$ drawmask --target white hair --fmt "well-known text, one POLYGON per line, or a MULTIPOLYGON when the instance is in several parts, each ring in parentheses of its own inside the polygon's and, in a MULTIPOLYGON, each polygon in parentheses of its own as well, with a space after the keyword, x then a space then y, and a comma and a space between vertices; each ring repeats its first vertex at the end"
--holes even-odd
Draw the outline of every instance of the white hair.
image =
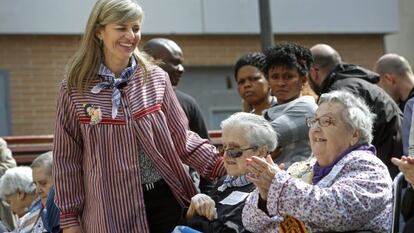
POLYGON ((52 172, 53 158, 53 154, 52 150, 47 152, 40 155, 32 162, 31 167, 32 169, 37 168, 45 168, 50 176, 52 172))
POLYGON ((268 121, 261 116, 250 113, 239 112, 232 115, 228 118, 221 122, 221 126, 222 130, 238 128, 244 131, 244 134, 240 136, 245 138, 251 146, 255 146, 259 147, 265 145, 267 146, 268 151, 272 151, 276 148, 278 143, 277 139, 277 135, 273 128, 268 121))
POLYGON ((10 149, 8 148, 7 143, 3 138, 0 138, 0 161, 4 161, 8 158, 12 157, 12 153, 10 149))
POLYGON ((358 143, 371 143, 373 138, 372 132, 373 128, 373 124, 376 116, 375 114, 371 112, 369 107, 362 98, 358 97, 351 93, 343 90, 338 90, 327 93, 321 95, 319 101, 319 105, 323 103, 337 103, 343 106, 344 109, 341 115, 345 124, 352 129, 356 129, 360 131, 360 137, 358 143))
POLYGON ((0 179, 0 199, 4 199, 6 195, 14 194, 19 191, 29 194, 33 194, 35 192, 36 188, 33 182, 32 173, 32 168, 25 166, 20 166, 14 168, 8 169, 5 173, 0 179))

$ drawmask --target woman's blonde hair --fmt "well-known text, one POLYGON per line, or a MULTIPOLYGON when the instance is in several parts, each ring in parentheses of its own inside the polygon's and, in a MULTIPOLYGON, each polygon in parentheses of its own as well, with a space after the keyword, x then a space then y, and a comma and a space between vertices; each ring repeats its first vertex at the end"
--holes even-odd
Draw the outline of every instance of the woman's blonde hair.
MULTIPOLYGON (((133 0, 98 0, 94 6, 88 20, 84 34, 81 41, 80 47, 68 65, 67 70, 67 78, 69 87, 74 87, 82 93, 85 87, 92 82, 95 77, 100 65, 103 61, 104 56, 103 52, 102 43, 96 36, 97 29, 101 28, 110 23, 126 23, 136 20, 143 21, 143 9, 133 0)), ((139 52, 136 48, 133 55, 144 72, 144 80, 148 77, 149 69, 149 65, 152 63, 150 57, 144 53, 139 52)))

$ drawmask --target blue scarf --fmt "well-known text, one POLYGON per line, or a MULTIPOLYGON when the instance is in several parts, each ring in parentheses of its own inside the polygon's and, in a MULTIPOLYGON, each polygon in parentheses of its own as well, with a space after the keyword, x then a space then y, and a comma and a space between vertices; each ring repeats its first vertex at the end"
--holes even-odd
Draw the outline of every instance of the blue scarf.
POLYGON ((219 187, 218 188, 219 191, 223 191, 227 189, 227 188, 238 187, 242 187, 252 183, 252 182, 248 180, 246 175, 238 176, 239 177, 234 177, 227 175, 224 180, 222 185, 219 187))
POLYGON ((334 166, 344 157, 351 152, 355 150, 363 150, 372 151, 376 155, 376 151, 375 147, 369 144, 357 144, 352 146, 351 146, 341 153, 333 163, 325 167, 320 167, 317 162, 313 167, 314 175, 312 179, 312 184, 316 184, 321 180, 327 175, 328 175, 334 166))
POLYGON ((112 93, 112 119, 115 119, 117 115, 119 106, 120 104, 121 94, 119 89, 121 89, 127 84, 128 80, 135 70, 137 65, 135 60, 132 56, 130 59, 130 65, 123 70, 119 78, 115 78, 114 73, 107 68, 104 64, 101 64, 99 69, 98 74, 103 80, 102 82, 94 86, 91 91, 93 94, 97 94, 101 91, 106 88, 111 88, 113 92, 112 93))

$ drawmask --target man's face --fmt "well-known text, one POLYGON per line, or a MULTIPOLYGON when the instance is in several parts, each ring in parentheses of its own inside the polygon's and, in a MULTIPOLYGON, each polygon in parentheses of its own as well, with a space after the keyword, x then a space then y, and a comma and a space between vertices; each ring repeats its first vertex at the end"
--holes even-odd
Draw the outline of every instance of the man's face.
POLYGON ((391 96, 393 100, 397 103, 401 103, 401 99, 399 97, 399 91, 397 86, 395 82, 395 76, 391 74, 384 74, 386 75, 381 75, 381 76, 377 85, 383 89, 387 94, 391 96))
POLYGON ((170 80, 173 86, 177 86, 179 81, 181 77, 184 72, 184 68, 182 64, 183 60, 183 55, 181 49, 177 48, 171 48, 171 51, 165 50, 161 53, 159 58, 157 59, 160 59, 164 62, 160 66, 163 70, 167 72, 170 78, 170 80))
POLYGON ((320 72, 318 68, 314 67, 313 66, 310 70, 309 75, 309 79, 308 77, 309 83, 309 84, 312 90, 319 96, 322 94, 321 86, 320 81, 318 83, 318 80, 320 80, 320 76, 319 72, 320 72))

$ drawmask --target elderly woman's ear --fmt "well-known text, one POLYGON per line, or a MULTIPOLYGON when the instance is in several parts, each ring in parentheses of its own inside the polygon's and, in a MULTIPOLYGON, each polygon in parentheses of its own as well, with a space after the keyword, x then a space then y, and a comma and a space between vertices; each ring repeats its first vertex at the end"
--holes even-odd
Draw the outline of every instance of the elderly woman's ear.
POLYGON ((23 201, 25 199, 26 195, 26 193, 24 192, 18 191, 17 192, 16 191, 17 197, 19 201, 23 201))
POLYGON ((353 129, 353 132, 351 138, 351 146, 355 145, 359 142, 360 138, 360 130, 358 129, 353 129))
POLYGON ((269 153, 267 145, 263 145, 261 146, 257 149, 259 153, 260 157, 266 157, 269 153))

